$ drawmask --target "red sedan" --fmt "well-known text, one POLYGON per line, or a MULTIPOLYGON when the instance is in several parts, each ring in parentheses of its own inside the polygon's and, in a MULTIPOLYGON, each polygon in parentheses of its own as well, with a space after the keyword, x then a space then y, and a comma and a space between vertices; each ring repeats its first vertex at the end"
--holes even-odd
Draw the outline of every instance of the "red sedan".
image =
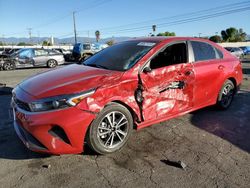
POLYGON ((242 81, 242 68, 239 60, 221 47, 209 41, 203 39, 174 37, 170 38, 160 37, 141 38, 119 43, 105 49, 84 61, 81 65, 72 65, 63 67, 34 76, 19 84, 13 91, 12 103, 14 115, 14 126, 17 134, 27 147, 34 151, 54 154, 83 153, 85 141, 95 152, 102 154, 114 152, 122 148, 127 141, 133 128, 140 129, 190 112, 211 105, 216 105, 221 109, 227 109, 230 105, 236 92, 242 81))

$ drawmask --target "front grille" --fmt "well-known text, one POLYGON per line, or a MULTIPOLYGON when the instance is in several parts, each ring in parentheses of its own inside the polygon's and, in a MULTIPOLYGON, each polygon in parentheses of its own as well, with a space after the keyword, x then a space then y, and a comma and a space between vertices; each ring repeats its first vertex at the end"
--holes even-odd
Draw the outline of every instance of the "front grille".
POLYGON ((13 98, 13 99, 15 103, 19 108, 24 110, 27 111, 31 111, 29 105, 26 103, 16 98, 13 98))

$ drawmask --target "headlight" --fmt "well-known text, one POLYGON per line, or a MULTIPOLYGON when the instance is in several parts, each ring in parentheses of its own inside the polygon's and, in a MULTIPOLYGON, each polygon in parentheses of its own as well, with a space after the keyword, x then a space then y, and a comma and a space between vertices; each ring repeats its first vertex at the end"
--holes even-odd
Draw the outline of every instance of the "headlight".
POLYGON ((95 92, 95 89, 93 89, 80 93, 76 94, 66 95, 57 96, 49 98, 43 99, 30 103, 29 104, 30 110, 33 112, 47 111, 52 110, 64 108, 72 106, 76 106, 79 103, 85 98, 91 95, 95 92))

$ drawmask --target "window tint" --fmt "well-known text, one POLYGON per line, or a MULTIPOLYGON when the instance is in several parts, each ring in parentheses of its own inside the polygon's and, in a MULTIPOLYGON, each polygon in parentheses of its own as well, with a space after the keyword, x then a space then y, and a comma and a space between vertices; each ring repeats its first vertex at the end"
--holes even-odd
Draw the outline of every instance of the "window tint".
POLYGON ((216 55, 217 60, 218 59, 222 59, 223 57, 223 53, 219 50, 216 48, 215 49, 217 54, 216 55))
POLYGON ((207 43, 195 41, 191 41, 191 42, 193 49, 195 61, 201 61, 205 60, 216 59, 216 55, 214 47, 207 43))
POLYGON ((139 61, 156 43, 139 41, 128 41, 126 42, 122 42, 114 45, 110 47, 106 48, 99 52, 94 55, 83 62, 84 65, 113 70, 121 71, 125 71, 129 69, 139 61))
POLYGON ((48 53, 48 52, 42 49, 36 49, 35 52, 35 56, 41 56, 49 54, 48 53))
POLYGON ((22 49, 24 50, 19 51, 19 58, 29 58, 33 57, 33 50, 31 49, 22 49))
POLYGON ((186 43, 182 42, 184 43, 179 43, 168 46, 165 50, 157 54, 150 62, 150 67, 151 69, 155 69, 167 66, 176 64, 185 63, 187 62, 187 52, 186 43))
POLYGON ((55 50, 48 50, 47 53, 49 53, 50 55, 54 55, 63 54, 59 51, 55 50))

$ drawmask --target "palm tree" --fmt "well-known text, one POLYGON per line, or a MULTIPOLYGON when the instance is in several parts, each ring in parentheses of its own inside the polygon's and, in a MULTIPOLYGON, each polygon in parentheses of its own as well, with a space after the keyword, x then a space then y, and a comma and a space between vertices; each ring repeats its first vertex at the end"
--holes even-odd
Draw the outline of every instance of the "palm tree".
POLYGON ((100 38, 100 31, 98 29, 95 33, 96 38, 96 42, 98 42, 100 38))

